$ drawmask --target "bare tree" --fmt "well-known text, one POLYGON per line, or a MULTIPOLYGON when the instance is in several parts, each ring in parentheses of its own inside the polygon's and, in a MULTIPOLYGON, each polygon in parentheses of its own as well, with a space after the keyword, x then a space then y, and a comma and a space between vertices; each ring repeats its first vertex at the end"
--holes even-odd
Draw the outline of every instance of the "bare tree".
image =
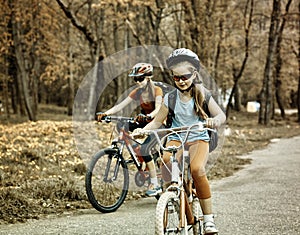
MULTIPOLYGON (((95 66, 93 71, 92 78, 90 86, 88 98, 88 102, 86 105, 88 118, 93 120, 95 110, 92 109, 92 107, 96 107, 97 100, 95 91, 97 82, 97 74, 98 58, 100 54, 100 46, 102 38, 101 37, 102 31, 99 32, 99 27, 96 31, 95 29, 96 35, 94 35, 88 26, 88 23, 84 24, 77 18, 72 9, 72 1, 68 7, 60 0, 56 0, 56 1, 64 13, 67 18, 71 21, 72 25, 82 33, 85 37, 88 42, 90 50, 92 64, 95 66)), ((87 1, 87 6, 90 11, 88 12, 92 12, 92 1, 87 1)), ((101 15, 97 18, 101 20, 101 15)), ((97 26, 97 21, 95 22, 97 26)), ((103 11, 99 11, 103 13, 103 11)), ((89 22, 88 20, 85 22, 89 22)), ((82 7, 84 6, 79 6, 82 7)), ((101 21, 100 24, 101 26, 101 21)))
MULTIPOLYGON (((71 116, 73 112, 74 94, 74 65, 73 54, 74 56, 73 48, 72 44, 69 44, 68 50, 69 58, 69 67, 68 86, 68 95, 67 108, 67 112, 69 116, 71 116)), ((69 27, 68 31, 68 35, 71 42, 72 34, 72 27, 69 27)))
POLYGON ((279 33, 278 35, 279 28, 281 9, 281 0, 273 0, 273 6, 269 34, 269 39, 268 50, 265 68, 264 74, 263 85, 261 90, 259 99, 260 101, 260 105, 259 118, 258 122, 265 125, 269 124, 271 118, 273 107, 273 68, 275 56, 278 41, 279 33))
MULTIPOLYGON (((245 69, 246 65, 249 55, 249 36, 252 23, 253 9, 254 0, 247 0, 244 12, 244 23, 245 39, 244 58, 240 68, 236 68, 236 65, 233 65, 233 70, 232 72, 234 83, 233 87, 230 94, 226 111, 226 116, 228 117, 229 115, 230 105, 232 101, 233 96, 238 92, 238 82, 241 77, 242 77, 244 69, 245 69)), ((236 108, 239 109, 239 108, 240 107, 236 108)))
POLYGON ((276 46, 276 60, 274 76, 275 82, 275 95, 277 102, 279 108, 281 112, 281 117, 284 118, 285 118, 285 114, 284 107, 282 99, 282 81, 280 75, 282 64, 281 51, 281 47, 283 36, 283 31, 285 27, 287 14, 288 14, 290 6, 292 2, 292 0, 289 0, 286 5, 285 9, 285 13, 283 16, 281 23, 279 27, 278 38, 278 42, 276 46))
MULTIPOLYGON (((298 90, 297 94, 298 93, 297 99, 298 115, 298 121, 300 124, 300 21, 298 21, 298 26, 299 24, 298 31, 298 53, 295 48, 294 53, 296 54, 298 61, 298 90)), ((300 17, 300 3, 298 3, 298 14, 300 17)))
POLYGON ((35 18, 39 12, 36 12, 39 10, 38 6, 35 1, 36 6, 32 4, 33 8, 31 14, 27 14, 25 13, 22 17, 23 9, 24 5, 20 4, 13 0, 9 0, 9 5, 11 10, 12 28, 12 39, 14 43, 14 54, 16 59, 17 69, 17 76, 19 92, 21 98, 24 102, 28 116, 31 121, 37 121, 37 109, 38 97, 37 99, 38 88, 37 83, 39 67, 40 63, 35 53, 37 49, 37 44, 39 40, 34 32, 35 32, 34 26, 35 18), (29 30, 32 33, 28 33, 29 30), (31 35, 28 38, 28 34, 31 35))
POLYGON ((286 22, 286 18, 285 18, 288 13, 292 0, 288 1, 285 8, 285 15, 286 16, 282 17, 281 12, 281 0, 273 0, 273 6, 270 25, 269 36, 269 40, 268 51, 264 74, 263 85, 260 94, 260 103, 261 105, 259 113, 259 118, 258 122, 261 124, 268 125, 273 114, 275 105, 273 100, 274 94, 273 87, 275 78, 275 93, 279 107, 281 111, 281 115, 284 119, 285 115, 284 110, 283 103, 281 99, 281 87, 280 72, 282 64, 280 53, 284 27, 286 22))

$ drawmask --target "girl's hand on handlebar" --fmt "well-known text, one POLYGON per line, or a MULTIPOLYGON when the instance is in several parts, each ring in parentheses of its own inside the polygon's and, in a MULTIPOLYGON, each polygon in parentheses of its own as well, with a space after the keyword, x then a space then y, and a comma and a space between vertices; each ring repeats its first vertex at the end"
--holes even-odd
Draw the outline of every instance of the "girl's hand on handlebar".
POLYGON ((135 122, 141 123, 150 122, 152 120, 151 117, 152 116, 141 114, 139 114, 134 118, 135 122))
POLYGON ((134 119, 135 122, 141 123, 145 122, 146 118, 146 115, 142 114, 138 114, 134 119))
POLYGON ((141 139, 145 138, 146 134, 145 136, 145 133, 143 133, 143 129, 142 128, 138 128, 136 129, 132 132, 130 136, 135 139, 141 139))
POLYGON ((207 118, 206 121, 206 125, 209 129, 210 128, 214 129, 219 127, 220 125, 220 121, 218 119, 212 118, 207 118))

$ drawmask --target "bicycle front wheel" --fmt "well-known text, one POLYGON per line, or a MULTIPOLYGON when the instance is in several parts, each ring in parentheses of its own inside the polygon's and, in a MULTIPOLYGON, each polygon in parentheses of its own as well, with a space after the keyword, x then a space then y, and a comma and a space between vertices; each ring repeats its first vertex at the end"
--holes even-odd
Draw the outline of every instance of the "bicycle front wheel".
POLYGON ((121 206, 125 199, 128 191, 129 181, 129 175, 126 163, 120 157, 115 149, 107 148, 96 153, 92 159, 88 168, 85 179, 86 191, 88 198, 93 207, 97 210, 104 213, 114 212, 121 206))
POLYGON ((181 234, 179 227, 180 219, 180 210, 179 199, 174 192, 164 192, 160 197, 158 201, 156 209, 155 228, 155 235, 170 234, 181 234))

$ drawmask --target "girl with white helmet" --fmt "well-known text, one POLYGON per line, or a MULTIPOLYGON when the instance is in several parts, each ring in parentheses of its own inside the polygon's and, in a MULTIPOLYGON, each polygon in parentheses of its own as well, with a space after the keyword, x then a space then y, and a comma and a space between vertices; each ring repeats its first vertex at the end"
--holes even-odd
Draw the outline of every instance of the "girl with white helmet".
MULTIPOLYGON (((211 127, 217 127, 226 121, 226 117, 224 113, 211 95, 207 103, 208 109, 212 118, 209 118, 207 113, 204 110, 204 100, 208 91, 202 84, 202 80, 199 72, 201 68, 199 58, 195 53, 188 49, 181 48, 173 51, 166 61, 168 67, 171 71, 174 84, 177 89, 174 96, 176 100, 174 111, 174 115, 171 121, 171 127, 189 126, 204 121, 211 127)), ((190 168, 199 200, 204 216, 204 228, 205 234, 217 234, 218 230, 216 229, 213 217, 211 194, 209 183, 206 175, 205 168, 209 152, 209 144, 210 138, 207 132, 190 135, 187 143, 190 159, 190 168)), ((169 111, 168 102, 170 93, 167 93, 164 98, 164 102, 154 120, 144 127, 145 130, 158 129, 168 116, 169 111)), ((170 173, 166 167, 162 166, 161 168, 165 182, 171 182, 170 173)), ((182 144, 175 135, 168 139, 167 146, 177 145, 182 144)), ((163 159, 167 166, 170 167, 170 159, 171 153, 165 151, 163 159)))

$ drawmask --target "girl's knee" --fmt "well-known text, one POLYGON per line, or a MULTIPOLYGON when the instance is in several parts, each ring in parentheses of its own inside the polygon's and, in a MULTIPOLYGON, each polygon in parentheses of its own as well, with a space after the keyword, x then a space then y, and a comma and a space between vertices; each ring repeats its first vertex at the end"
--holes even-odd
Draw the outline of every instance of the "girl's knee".
POLYGON ((196 189, 197 195, 199 199, 206 199, 211 197, 211 193, 209 183, 207 178, 206 175, 201 176, 196 178, 194 178, 194 182, 196 189))
POLYGON ((191 167, 191 175, 194 177, 192 178, 204 176, 206 175, 205 167, 195 168, 191 167))

